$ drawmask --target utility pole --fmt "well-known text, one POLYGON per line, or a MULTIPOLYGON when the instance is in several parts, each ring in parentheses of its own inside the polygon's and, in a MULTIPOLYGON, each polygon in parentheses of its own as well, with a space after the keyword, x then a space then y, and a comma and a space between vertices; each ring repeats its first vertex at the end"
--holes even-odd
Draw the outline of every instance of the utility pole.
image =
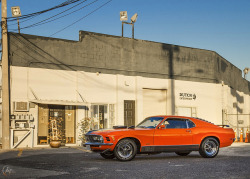
POLYGON ((1 3, 2 11, 1 27, 2 29, 2 148, 5 149, 9 149, 10 147, 10 131, 9 133, 10 119, 9 120, 10 115, 9 90, 9 69, 8 52, 8 48, 7 19, 7 0, 1 0, 2 4, 1 3))

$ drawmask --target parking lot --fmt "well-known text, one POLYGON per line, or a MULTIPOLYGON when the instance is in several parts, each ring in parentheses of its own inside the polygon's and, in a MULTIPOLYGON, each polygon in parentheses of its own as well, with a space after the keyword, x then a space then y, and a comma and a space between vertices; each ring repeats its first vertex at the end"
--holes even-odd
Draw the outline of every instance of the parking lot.
POLYGON ((173 153, 164 153, 156 155, 137 155, 135 159, 129 162, 121 162, 115 159, 111 160, 103 159, 99 154, 87 152, 83 147, 78 147, 70 148, 64 147, 57 149, 48 148, 46 149, 29 149, 6 151, 0 151, 0 167, 1 171, 0 178, 8 177, 15 178, 90 178, 172 178, 250 178, 250 143, 236 143, 229 147, 220 149, 220 151, 217 157, 212 159, 201 158, 198 152, 193 152, 189 155, 185 157, 178 156, 173 153))

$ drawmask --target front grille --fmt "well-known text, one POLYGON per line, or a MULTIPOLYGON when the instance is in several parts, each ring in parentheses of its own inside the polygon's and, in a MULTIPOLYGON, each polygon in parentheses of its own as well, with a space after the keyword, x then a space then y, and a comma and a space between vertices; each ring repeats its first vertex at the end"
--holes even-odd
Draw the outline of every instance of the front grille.
POLYGON ((92 143, 102 143, 103 141, 103 140, 102 136, 96 135, 85 135, 86 141, 92 143))

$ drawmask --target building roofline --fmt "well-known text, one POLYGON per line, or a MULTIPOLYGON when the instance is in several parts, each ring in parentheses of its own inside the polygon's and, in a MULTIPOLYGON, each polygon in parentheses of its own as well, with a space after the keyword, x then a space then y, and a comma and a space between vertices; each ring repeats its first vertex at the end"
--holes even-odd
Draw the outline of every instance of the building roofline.
POLYGON ((59 40, 64 41, 74 42, 78 42, 79 41, 66 39, 58 38, 43 36, 35 35, 31 34, 19 33, 12 32, 8 32, 8 34, 17 34, 22 36, 23 35, 33 37, 37 37, 45 39, 59 40))
POLYGON ((179 45, 171 44, 160 42, 153 41, 140 39, 134 39, 127 37, 116 36, 116 35, 105 34, 94 32, 87 31, 81 30, 79 32, 79 41, 81 41, 80 37, 80 33, 82 32, 86 33, 93 34, 101 36, 104 36, 118 38, 122 38, 134 40, 138 41, 151 42, 149 43, 164 44, 169 45, 176 46, 184 48, 194 49, 204 51, 211 52, 215 54, 216 55, 217 55, 227 62, 231 64, 242 72, 242 70, 238 67, 233 64, 222 56, 217 52, 213 50, 203 49, 201 48, 191 47, 179 45))
POLYGON ((105 36, 115 38, 122 38, 134 40, 139 41, 149 42, 151 43, 162 44, 176 46, 184 48, 186 48, 198 50, 204 51, 211 52, 216 55, 217 55, 227 62, 229 63, 240 71, 242 72, 242 70, 238 67, 233 64, 218 53, 216 51, 212 50, 205 49, 192 47, 185 46, 179 45, 171 44, 160 42, 153 41, 147 40, 138 39, 134 39, 127 37, 123 37, 114 35, 98 33, 97 32, 93 32, 81 30, 79 32, 79 39, 78 41, 74 40, 71 40, 59 38, 49 37, 36 35, 30 34, 19 33, 9 32, 8 33, 12 34, 16 34, 28 36, 37 37, 45 39, 59 40, 63 41, 74 42, 80 42, 81 40, 81 33, 85 33, 92 34, 100 36, 105 36))

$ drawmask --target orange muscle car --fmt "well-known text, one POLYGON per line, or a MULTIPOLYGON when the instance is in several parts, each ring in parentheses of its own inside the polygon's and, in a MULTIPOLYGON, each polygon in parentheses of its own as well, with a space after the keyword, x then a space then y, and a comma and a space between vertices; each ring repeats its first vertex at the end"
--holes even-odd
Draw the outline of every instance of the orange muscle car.
POLYGON ((222 127, 213 124, 202 119, 192 117, 172 116, 153 116, 145 119, 135 127, 136 126, 125 127, 127 126, 114 126, 114 129, 105 130, 91 131, 85 134, 86 141, 85 146, 95 152, 100 152, 100 155, 106 159, 111 159, 116 157, 118 160, 125 161, 132 160, 136 154, 145 153, 175 152, 177 155, 184 156, 188 155, 192 151, 198 151, 202 157, 209 158, 215 157, 218 153, 220 148, 229 146, 234 142, 235 138, 234 131, 230 128, 225 128, 226 125, 221 125, 222 127))

